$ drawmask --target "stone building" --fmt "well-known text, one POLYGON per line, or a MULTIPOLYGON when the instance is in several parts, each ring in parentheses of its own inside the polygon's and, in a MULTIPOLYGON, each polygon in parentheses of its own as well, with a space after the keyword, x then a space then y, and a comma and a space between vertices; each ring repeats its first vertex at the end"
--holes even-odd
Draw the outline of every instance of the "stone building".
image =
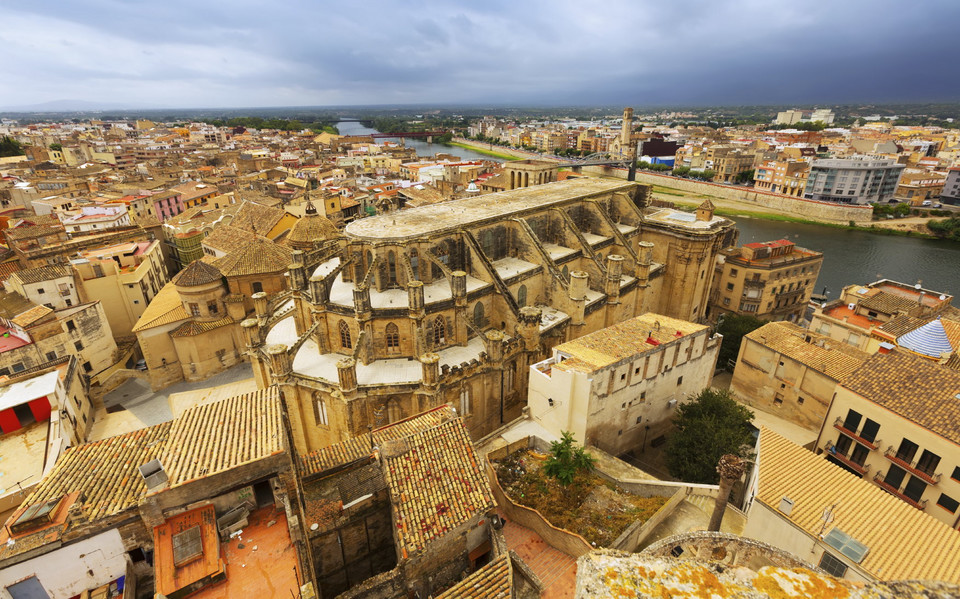
POLYGON ((672 420, 678 406, 711 384, 721 338, 702 325, 649 313, 555 346, 551 357, 531 367, 528 392, 528 403, 532 417, 558 438, 564 430, 573 432, 577 440, 617 456, 642 447, 648 442, 655 442, 672 429, 672 420))
POLYGON ((819 430, 831 402, 837 383, 855 370, 868 358, 869 354, 841 342, 786 322, 773 322, 765 325, 744 336, 729 389, 742 401, 753 407, 770 412, 810 430, 819 430))
POLYGON ((733 223, 706 210, 696 215, 646 206, 648 188, 636 184, 581 178, 442 203, 365 219, 347 225, 341 253, 322 260, 323 251, 295 252, 289 274, 293 313, 268 325, 266 309, 242 324, 260 385, 282 384, 296 444, 301 451, 312 451, 446 402, 456 406, 475 439, 516 417, 525 403, 528 366, 543 359, 552 346, 649 311, 696 322, 704 312, 716 254, 737 239, 733 223))
POLYGON ((713 320, 724 314, 747 314, 763 320, 786 320, 792 322, 801 321, 815 287, 816 281, 823 261, 823 253, 797 247, 793 242, 783 239, 777 241, 750 243, 738 248, 727 248, 721 251, 711 292, 709 317, 713 320))
POLYGON ((506 191, 556 181, 558 168, 557 163, 531 159, 505 162, 503 166, 503 170, 500 176, 506 191))

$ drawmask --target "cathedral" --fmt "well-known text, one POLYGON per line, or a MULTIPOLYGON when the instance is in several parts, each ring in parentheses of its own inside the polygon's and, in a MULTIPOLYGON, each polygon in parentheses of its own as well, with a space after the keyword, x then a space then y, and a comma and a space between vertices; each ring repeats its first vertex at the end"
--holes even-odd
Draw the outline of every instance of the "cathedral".
POLYGON ((530 187, 460 199, 372 217, 350 223, 337 239, 312 208, 296 227, 324 234, 300 235, 288 271, 288 289, 272 295, 254 293, 255 316, 240 323, 259 386, 280 384, 297 450, 305 454, 447 403, 454 405, 475 441, 520 415, 525 405, 529 366, 550 354, 551 347, 649 311, 696 322, 704 316, 717 252, 736 243, 734 222, 715 215, 708 201, 695 214, 649 205, 650 188, 636 183, 588 178, 574 178, 530 187))

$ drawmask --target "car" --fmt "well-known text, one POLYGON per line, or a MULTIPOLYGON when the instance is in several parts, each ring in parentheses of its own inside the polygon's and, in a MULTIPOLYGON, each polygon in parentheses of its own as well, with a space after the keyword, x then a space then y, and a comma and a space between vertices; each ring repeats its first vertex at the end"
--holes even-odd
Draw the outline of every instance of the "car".
POLYGON ((938 209, 942 208, 942 204, 940 203, 934 203, 932 207, 936 209, 938 209))
POLYGON ((926 200, 922 202, 921 206, 926 207, 930 207, 932 204, 933 203, 929 200, 926 200))

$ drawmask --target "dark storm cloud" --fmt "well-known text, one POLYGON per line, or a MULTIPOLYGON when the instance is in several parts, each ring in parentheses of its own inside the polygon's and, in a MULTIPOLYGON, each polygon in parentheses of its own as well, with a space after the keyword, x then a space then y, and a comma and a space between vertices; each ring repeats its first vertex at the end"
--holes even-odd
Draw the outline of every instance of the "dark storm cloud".
POLYGON ((326 3, 304 0, 282 2, 170 0, 150 3, 114 0, 58 1, 5 2, 0 41, 6 51, 0 107, 66 99, 148 106, 234 106, 475 102, 527 103, 738 104, 906 100, 960 100, 959 70, 952 45, 960 4, 953 0, 929 0, 913 3, 880 0, 784 2, 741 0, 678 3, 637 1, 585 2, 569 0, 454 3, 441 1, 326 3))

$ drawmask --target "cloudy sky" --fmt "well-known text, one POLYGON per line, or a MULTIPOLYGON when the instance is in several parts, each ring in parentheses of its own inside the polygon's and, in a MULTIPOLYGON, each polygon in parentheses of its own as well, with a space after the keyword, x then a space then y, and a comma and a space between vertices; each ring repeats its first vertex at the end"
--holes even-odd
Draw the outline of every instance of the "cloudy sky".
POLYGON ((267 2, 248 0, 2 0, 0 8, 0 108, 27 106, 66 99, 113 107, 217 107, 484 103, 558 105, 589 104, 675 105, 789 104, 960 100, 959 0, 683 0, 476 0, 472 1, 282 0, 267 2))

